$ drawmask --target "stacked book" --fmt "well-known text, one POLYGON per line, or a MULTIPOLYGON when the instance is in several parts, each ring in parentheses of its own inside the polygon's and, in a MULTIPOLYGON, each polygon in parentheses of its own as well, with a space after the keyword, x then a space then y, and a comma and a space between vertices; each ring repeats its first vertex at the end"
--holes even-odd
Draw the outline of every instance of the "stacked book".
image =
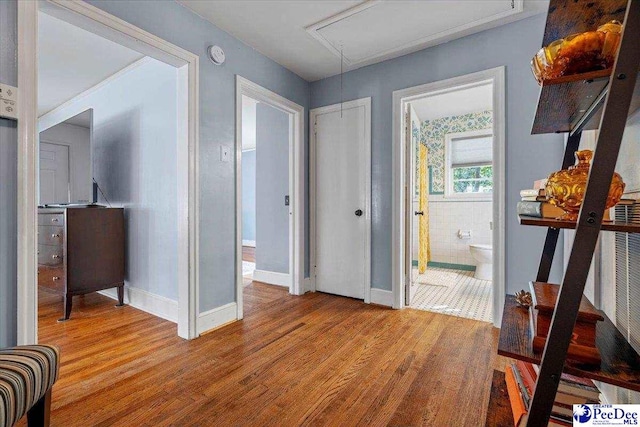
MULTIPOLYGON (((572 426, 573 404, 599 404, 599 391, 591 380, 563 373, 559 385, 548 426, 572 426)), ((505 375, 506 385, 514 420, 515 427, 526 426, 530 406, 539 370, 537 365, 518 360, 506 366, 505 375)))
POLYGON ((521 201, 517 204, 517 211, 518 215, 528 216, 540 218, 557 218, 563 215, 564 211, 558 207, 551 204, 547 199, 545 190, 546 180, 544 179, 535 181, 532 189, 520 190, 521 201))

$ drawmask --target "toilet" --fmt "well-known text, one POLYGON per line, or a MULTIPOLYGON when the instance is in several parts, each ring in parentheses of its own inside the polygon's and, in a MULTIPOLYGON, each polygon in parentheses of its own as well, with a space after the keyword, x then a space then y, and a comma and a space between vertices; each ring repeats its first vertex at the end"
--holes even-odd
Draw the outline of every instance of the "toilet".
POLYGON ((492 245, 482 244, 471 244, 469 246, 471 255, 476 261, 476 268, 474 278, 481 280, 492 280, 492 264, 493 258, 492 249, 492 245))

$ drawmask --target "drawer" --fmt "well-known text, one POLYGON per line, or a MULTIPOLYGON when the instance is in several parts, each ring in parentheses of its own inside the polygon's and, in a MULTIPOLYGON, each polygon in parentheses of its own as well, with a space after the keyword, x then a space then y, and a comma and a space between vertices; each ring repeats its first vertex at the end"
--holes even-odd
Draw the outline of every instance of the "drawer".
POLYGON ((63 263, 63 248, 60 246, 38 245, 38 265, 49 266, 61 266, 63 263))
POLYGON ((51 225, 64 226, 64 214, 62 213, 51 214, 47 213, 38 213, 38 225, 51 225))
POLYGON ((56 226, 48 226, 40 225, 38 228, 38 244, 43 245, 49 245, 62 246, 64 241, 64 227, 56 226))
POLYGON ((38 285, 53 290, 61 292, 65 291, 66 278, 64 273, 64 269, 62 266, 56 267, 52 267, 40 265, 38 268, 38 285))

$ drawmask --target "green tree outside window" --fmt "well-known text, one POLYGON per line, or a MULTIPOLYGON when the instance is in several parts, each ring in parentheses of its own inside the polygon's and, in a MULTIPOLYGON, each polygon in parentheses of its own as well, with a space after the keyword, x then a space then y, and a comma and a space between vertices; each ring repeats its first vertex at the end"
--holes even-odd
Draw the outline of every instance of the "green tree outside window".
POLYGON ((473 166, 453 167, 453 189, 454 193, 492 193, 493 188, 493 169, 491 165, 471 165, 473 166))

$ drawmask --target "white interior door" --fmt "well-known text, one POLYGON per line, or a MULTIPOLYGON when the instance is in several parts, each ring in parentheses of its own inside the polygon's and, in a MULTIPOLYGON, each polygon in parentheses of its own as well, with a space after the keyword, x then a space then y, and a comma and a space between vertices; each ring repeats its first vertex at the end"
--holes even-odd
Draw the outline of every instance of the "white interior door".
POLYGON ((39 176, 40 188, 40 204, 69 203, 69 147, 65 145, 54 144, 42 142, 40 144, 40 155, 39 159, 40 165, 40 172, 39 176))
POLYGON ((315 256, 316 288, 319 291, 366 300, 366 291, 369 286, 370 259, 369 255, 370 209, 369 205, 370 179, 370 99, 344 104, 341 111, 339 104, 336 108, 328 107, 320 109, 315 116, 315 245, 316 249, 315 256))
POLYGON ((405 142, 410 149, 407 152, 406 164, 411 168, 411 173, 407 175, 412 177, 410 184, 406 189, 405 193, 405 197, 410 203, 411 208, 407 213, 407 217, 405 221, 406 229, 405 253, 411 256, 405 257, 405 281, 406 285, 405 294, 405 305, 409 307, 418 288, 418 270, 413 265, 413 260, 418 258, 419 244, 419 222, 417 217, 413 213, 419 210, 419 204, 414 203, 416 185, 419 179, 416 172, 416 142, 412 136, 412 109, 409 103, 405 114, 405 142))

